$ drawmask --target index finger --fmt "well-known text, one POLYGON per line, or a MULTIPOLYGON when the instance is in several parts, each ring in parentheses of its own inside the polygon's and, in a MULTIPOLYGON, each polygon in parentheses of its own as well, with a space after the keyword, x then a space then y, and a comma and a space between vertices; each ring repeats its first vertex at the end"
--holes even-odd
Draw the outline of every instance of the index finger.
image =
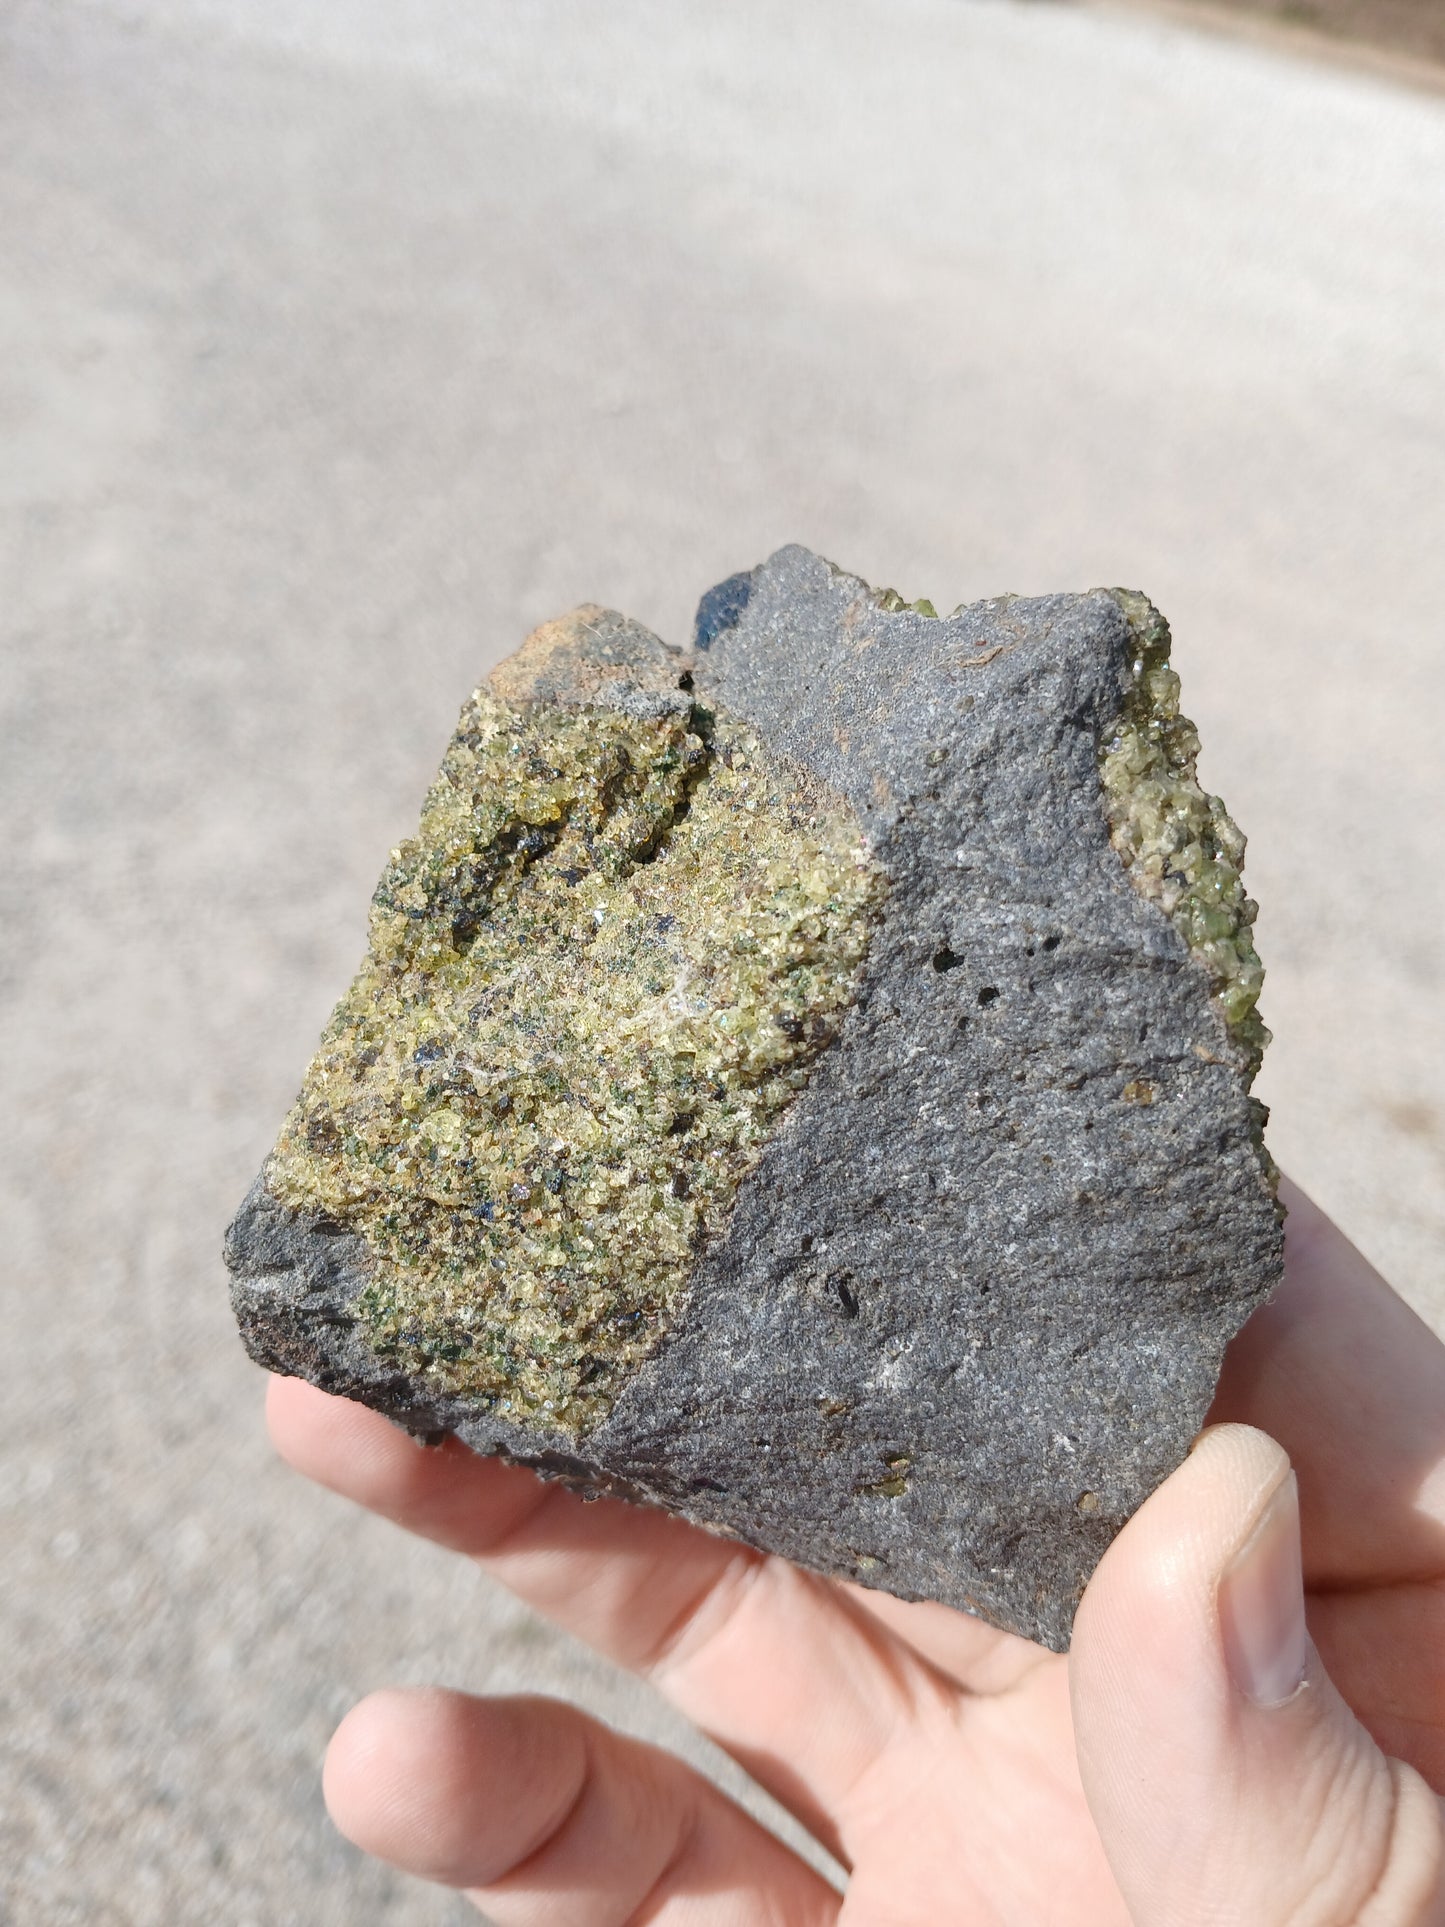
POLYGON ((422 1448, 376 1412, 293 1379, 272 1379, 267 1418, 278 1450, 299 1471, 407 1528, 474 1558, 519 1597, 605 1655, 651 1679, 682 1712, 727 1750, 845 1864, 851 1823, 863 1789, 897 1740, 921 1747, 951 1734, 961 1692, 827 1580, 653 1510, 605 1499, 585 1503, 567 1489, 448 1441, 439 1449, 422 1448))

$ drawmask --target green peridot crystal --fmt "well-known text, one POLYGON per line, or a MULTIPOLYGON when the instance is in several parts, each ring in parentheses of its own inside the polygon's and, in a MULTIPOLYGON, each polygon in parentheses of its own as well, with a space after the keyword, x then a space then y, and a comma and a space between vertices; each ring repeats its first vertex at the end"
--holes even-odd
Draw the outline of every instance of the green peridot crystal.
POLYGON ((922 598, 909 602, 894 588, 873 591, 873 597, 879 607, 887 613, 894 613, 906 611, 936 619, 938 611, 930 599, 922 598))
POLYGON ((1101 745, 1100 769, 1112 840, 1137 888, 1163 908, 1213 982, 1214 994, 1231 1036, 1247 1053, 1246 1083, 1252 1080, 1270 1036, 1256 1008, 1265 973, 1251 936, 1258 906, 1245 892, 1241 871, 1247 841, 1218 797, 1202 791, 1195 772, 1200 740, 1192 723, 1179 713, 1180 681, 1169 661, 1171 638, 1167 621, 1142 593, 1118 589, 1110 592, 1128 619, 1135 640, 1131 691, 1121 714, 1101 745))
POLYGON ((576 1432, 599 1421, 621 1383, 658 1341, 700 1246, 726 1219, 735 1191, 850 1000, 881 882, 849 808, 768 755, 750 729, 696 707, 652 717, 606 708, 506 702, 483 687, 468 701, 413 838, 394 852, 373 900, 368 958, 331 1019, 267 1171, 276 1198, 361 1235, 373 1266, 357 1309, 377 1353, 444 1390, 493 1399, 499 1412, 576 1432))

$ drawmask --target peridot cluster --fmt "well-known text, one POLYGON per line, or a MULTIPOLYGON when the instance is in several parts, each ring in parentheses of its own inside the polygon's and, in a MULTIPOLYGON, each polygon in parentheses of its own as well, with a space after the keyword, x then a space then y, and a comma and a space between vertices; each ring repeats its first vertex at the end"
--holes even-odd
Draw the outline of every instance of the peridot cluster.
POLYGON ((1245 892, 1241 874, 1246 840, 1218 797, 1204 793, 1196 778, 1199 738, 1192 723, 1179 713, 1180 681, 1169 660, 1171 638, 1167 622, 1143 594, 1115 589, 1112 594, 1128 619, 1133 637, 1132 686, 1123 711, 1101 744, 1101 775, 1112 840, 1137 887, 1164 909, 1214 983, 1214 993, 1231 1035, 1248 1053, 1247 1079, 1252 1079, 1270 1035, 1256 1009, 1265 973, 1251 938, 1257 907, 1245 892))
POLYGON ((658 1342, 702 1244, 725 1220, 738 1186, 849 1004, 882 882, 849 809, 770 759, 747 727, 723 717, 506 704, 484 688, 470 699, 424 807, 418 835, 394 851, 373 900, 368 958, 331 1019, 269 1166, 269 1186, 285 1202, 356 1231, 374 1260, 359 1310, 375 1348, 407 1371, 512 1415, 576 1434, 602 1418, 623 1379, 658 1342))

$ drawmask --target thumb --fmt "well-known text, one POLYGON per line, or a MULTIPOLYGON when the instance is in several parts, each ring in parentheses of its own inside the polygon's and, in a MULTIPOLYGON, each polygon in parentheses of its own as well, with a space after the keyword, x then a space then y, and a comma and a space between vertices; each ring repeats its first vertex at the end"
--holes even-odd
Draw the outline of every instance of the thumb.
POLYGON ((1107 1552, 1081 1604, 1070 1659, 1071 1690, 1083 1785, 1111 1865, 1137 1927, 1421 1927, 1445 1920, 1440 1809, 1433 1793, 1412 1769, 1385 1758, 1328 1679, 1306 1632, 1296 1482, 1284 1451, 1263 1433, 1233 1424, 1207 1431, 1188 1460, 1148 1501, 1107 1552))

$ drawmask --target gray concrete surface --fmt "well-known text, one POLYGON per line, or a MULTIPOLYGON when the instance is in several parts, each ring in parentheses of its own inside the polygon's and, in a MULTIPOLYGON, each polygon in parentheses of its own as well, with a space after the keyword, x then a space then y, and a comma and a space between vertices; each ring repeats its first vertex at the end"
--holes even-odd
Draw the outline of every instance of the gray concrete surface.
POLYGON ((1264 1077, 1277 1152, 1437 1324, 1445 1320, 1445 1052, 1441 609, 1445 609, 1445 103, 1126 14, 969 0, 453 5, 443 0, 11 0, 0 18, 0 517, 4 850, 0 876, 4 1386, 0 1583, 0 1918, 17 1922, 432 1923, 466 1918, 459 1903, 362 1864, 325 1825, 316 1770, 328 1729, 355 1696, 386 1679, 545 1686, 638 1730, 680 1739, 665 1711, 445 1559, 303 1487, 267 1457, 256 1381, 230 1331, 217 1243, 361 946, 365 899, 475 677, 539 618, 595 597, 681 637, 698 589, 791 537, 940 606, 998 590, 1141 584, 1171 615, 1207 774, 1248 828, 1276 1043, 1264 1077))

